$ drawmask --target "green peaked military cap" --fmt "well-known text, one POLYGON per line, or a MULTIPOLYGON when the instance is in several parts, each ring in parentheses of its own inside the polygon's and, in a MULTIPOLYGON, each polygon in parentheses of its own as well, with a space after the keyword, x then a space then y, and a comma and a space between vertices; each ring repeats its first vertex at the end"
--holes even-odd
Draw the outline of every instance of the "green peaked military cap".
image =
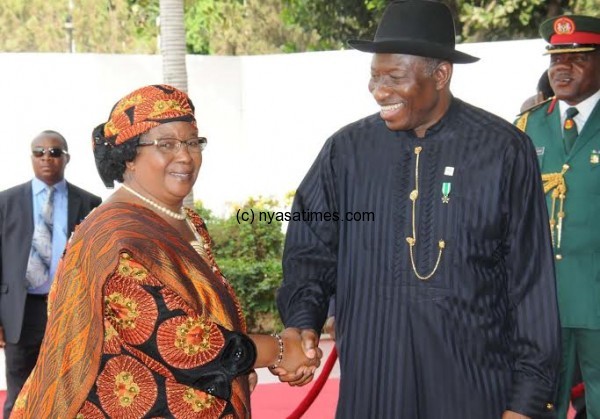
POLYGON ((591 16, 577 15, 562 15, 547 20, 540 25, 540 34, 550 45, 547 46, 547 53, 552 54, 560 53, 587 52, 600 48, 600 18, 591 16))

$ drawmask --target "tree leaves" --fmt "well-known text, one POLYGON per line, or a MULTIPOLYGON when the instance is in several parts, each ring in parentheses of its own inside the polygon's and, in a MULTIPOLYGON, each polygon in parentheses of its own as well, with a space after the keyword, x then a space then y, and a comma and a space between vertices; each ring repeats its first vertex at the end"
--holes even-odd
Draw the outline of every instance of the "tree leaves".
POLYGON ((317 44, 319 37, 316 29, 306 30, 288 19, 280 0, 207 0, 198 0, 190 3, 189 7, 186 11, 186 23, 188 46, 188 50, 193 53, 227 55, 244 55, 278 53, 310 50, 312 46, 317 44))
MULTIPOLYGON (((117 53, 156 53, 156 39, 157 35, 156 18, 158 14, 158 0, 145 1, 121 0, 100 1, 96 0, 74 0, 72 13, 73 35, 76 52, 117 53)), ((68 2, 63 0, 3 0, 0 4, 0 25, 3 29, 0 33, 0 50, 8 52, 68 52, 68 37, 65 23, 69 15, 68 2)))
POLYGON ((198 200, 194 209, 203 217, 213 241, 213 250, 217 263, 232 286, 242 305, 250 331, 274 330, 273 321, 280 328, 275 301, 275 294, 281 283, 283 275, 281 262, 283 247, 282 223, 272 218, 271 223, 259 218, 259 213, 276 211, 281 205, 275 200, 260 197, 248 198, 243 204, 236 206, 232 215, 226 218, 217 217, 209 210, 205 209, 198 200), (242 211, 254 211, 255 216, 252 222, 239 222, 236 213, 238 208, 242 211), (268 326, 262 323, 268 321, 268 326))
MULTIPOLYGON (((353 38, 372 39, 381 14, 390 0, 185 0, 185 21, 188 53, 240 55, 295 52, 345 48, 347 40, 353 38)), ((73 34, 76 52, 123 53, 156 53, 158 30, 156 23, 159 0, 73 0, 73 34)), ((443 0, 453 12, 460 42, 478 42, 539 37, 538 28, 545 19, 564 13, 598 15, 597 0, 443 0)), ((65 52, 68 48, 67 31, 64 24, 69 13, 67 0, 1 0, 0 5, 0 51, 65 52)))

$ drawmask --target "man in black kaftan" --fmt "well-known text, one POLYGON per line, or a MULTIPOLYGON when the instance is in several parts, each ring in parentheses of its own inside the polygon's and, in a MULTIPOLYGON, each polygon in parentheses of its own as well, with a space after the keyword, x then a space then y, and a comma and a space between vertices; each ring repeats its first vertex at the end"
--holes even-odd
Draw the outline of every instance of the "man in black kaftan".
POLYGON ((552 254, 547 215, 535 151, 528 137, 500 118, 452 97, 449 88, 453 63, 472 62, 475 58, 454 50, 454 26, 447 38, 451 46, 439 52, 439 41, 416 51, 415 42, 404 42, 405 34, 396 34, 397 44, 391 44, 389 31, 411 30, 422 37, 452 21, 448 9, 441 3, 411 0, 391 3, 384 15, 374 42, 354 41, 353 47, 374 53, 369 88, 382 111, 345 127, 330 137, 297 191, 293 211, 312 214, 289 224, 284 255, 284 282, 277 297, 285 327, 299 328, 308 347, 316 345, 332 293, 336 295, 336 344, 340 355, 341 379, 337 418, 456 418, 467 419, 552 417, 559 355, 559 331, 552 254), (442 14, 441 21, 406 29, 398 20, 416 21, 442 14), (336 215, 327 221, 325 214, 336 215))

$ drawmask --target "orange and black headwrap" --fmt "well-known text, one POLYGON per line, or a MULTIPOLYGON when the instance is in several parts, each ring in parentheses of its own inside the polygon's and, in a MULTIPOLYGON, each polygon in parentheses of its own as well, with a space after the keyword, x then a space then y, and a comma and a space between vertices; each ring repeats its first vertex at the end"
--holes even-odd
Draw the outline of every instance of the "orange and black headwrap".
POLYGON ((114 180, 123 181, 122 177, 125 167, 125 162, 133 159, 136 154, 132 153, 142 134, 161 124, 177 121, 189 122, 196 126, 196 120, 194 114, 194 105, 186 93, 168 85, 149 85, 133 91, 118 101, 111 111, 108 121, 96 127, 93 132, 93 145, 96 164, 100 175, 106 186, 110 188, 114 186, 114 180))

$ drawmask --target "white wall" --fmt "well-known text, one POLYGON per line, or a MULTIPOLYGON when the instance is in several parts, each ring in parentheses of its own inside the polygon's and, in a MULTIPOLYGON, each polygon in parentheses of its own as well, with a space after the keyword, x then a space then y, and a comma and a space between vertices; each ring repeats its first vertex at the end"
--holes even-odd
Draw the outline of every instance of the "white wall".
MULTIPOLYGON (((225 212, 228 202, 239 202, 252 195, 260 194, 279 198, 297 186, 327 137, 344 125, 376 111, 376 106, 367 89, 371 55, 352 50, 342 51, 243 57, 188 56, 189 92, 196 106, 200 132, 210 139, 200 176, 194 190, 196 198, 204 201, 205 205, 221 214, 225 212)), ((161 61, 160 56, 75 54, 20 54, 0 53, 0 151, 0 190, 31 178, 29 143, 43 129, 54 129, 64 134, 68 141, 72 158, 66 174, 70 181, 104 197, 109 195, 96 173, 91 148, 91 130, 98 124, 105 121, 112 106, 121 96, 142 85, 161 82, 161 61)), ((455 65, 452 89, 456 96, 512 121, 523 100, 534 93, 538 78, 547 65, 549 59, 543 56, 544 43, 540 40, 459 45, 460 49, 481 58, 476 64, 455 65)))

